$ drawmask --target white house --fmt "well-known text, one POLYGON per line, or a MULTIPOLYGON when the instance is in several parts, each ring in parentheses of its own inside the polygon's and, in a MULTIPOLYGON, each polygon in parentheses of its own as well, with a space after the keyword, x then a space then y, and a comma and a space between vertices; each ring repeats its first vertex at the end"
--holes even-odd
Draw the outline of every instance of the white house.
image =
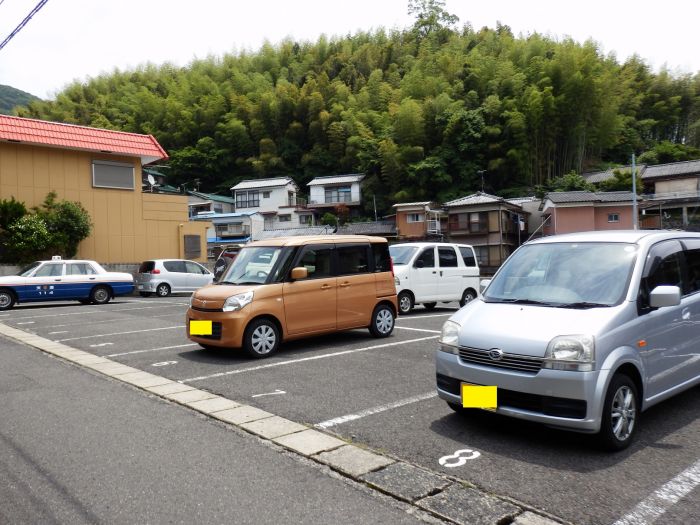
POLYGON ((299 188, 291 178, 287 177, 246 180, 240 182, 231 188, 234 195, 236 212, 259 212, 264 218, 264 230, 310 226, 314 224, 314 215, 312 210, 307 209, 305 200, 298 197, 299 188))
POLYGON ((309 208, 320 210, 327 209, 330 211, 335 207, 341 204, 348 206, 352 215, 353 209, 358 210, 361 203, 361 191, 360 184, 364 177, 363 173, 343 175, 317 177, 307 184, 310 190, 309 208))
POLYGON ((235 200, 231 197, 213 194, 204 193, 193 191, 187 191, 188 197, 189 218, 195 217, 199 214, 206 213, 216 213, 218 214, 235 212, 235 200))

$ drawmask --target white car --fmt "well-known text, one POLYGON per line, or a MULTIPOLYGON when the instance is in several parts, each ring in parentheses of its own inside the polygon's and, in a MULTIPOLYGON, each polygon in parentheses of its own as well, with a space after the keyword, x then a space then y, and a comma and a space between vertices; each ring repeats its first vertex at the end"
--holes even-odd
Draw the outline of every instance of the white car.
POLYGON ((192 292, 213 282, 214 274, 202 265, 193 261, 178 259, 168 259, 166 260, 150 260, 142 262, 136 275, 136 286, 141 296, 146 297, 155 294, 160 297, 166 297, 173 293, 192 292))
POLYGON ((105 304, 113 297, 132 293, 134 286, 132 275, 127 273, 108 272, 93 260, 63 260, 58 256, 49 261, 37 261, 23 268, 17 275, 0 277, 0 310, 7 310, 18 303, 60 300, 77 300, 82 303, 105 304))
POLYGON ((401 243, 390 246, 390 252, 394 267, 395 281, 400 313, 405 314, 411 311, 416 304, 421 304, 428 309, 434 308, 438 302, 458 301, 461 307, 477 297, 479 293, 479 269, 476 257, 472 246, 464 244, 440 243, 401 243))

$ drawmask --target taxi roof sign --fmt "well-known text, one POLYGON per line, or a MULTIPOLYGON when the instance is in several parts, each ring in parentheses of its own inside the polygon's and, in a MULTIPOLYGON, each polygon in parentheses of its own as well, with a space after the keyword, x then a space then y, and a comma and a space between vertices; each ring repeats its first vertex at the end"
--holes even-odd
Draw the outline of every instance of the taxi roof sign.
POLYGON ((62 260, 62 257, 59 255, 55 255, 51 257, 53 261, 58 261, 62 260))

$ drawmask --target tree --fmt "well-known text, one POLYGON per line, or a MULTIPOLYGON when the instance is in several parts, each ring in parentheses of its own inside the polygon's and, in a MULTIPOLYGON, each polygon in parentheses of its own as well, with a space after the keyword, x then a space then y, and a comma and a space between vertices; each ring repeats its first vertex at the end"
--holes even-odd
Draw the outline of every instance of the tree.
POLYGON ((10 225, 20 218, 27 214, 27 210, 23 202, 15 200, 12 196, 11 199, 4 199, 0 200, 0 234, 3 230, 7 230, 10 225))
POLYGON ((572 171, 564 175, 554 179, 551 181, 550 186, 551 190, 556 192, 571 191, 593 191, 595 187, 580 175, 573 171, 572 171))
MULTIPOLYGON (((601 191, 632 191, 632 176, 631 169, 615 169, 613 172, 614 177, 603 181, 598 184, 598 189, 601 191)), ((643 182, 639 171, 636 169, 636 189, 638 194, 643 193, 643 182)))
POLYGON ((44 221, 47 230, 51 236, 51 241, 48 247, 54 250, 57 254, 67 258, 73 258, 77 252, 79 243, 90 235, 92 224, 88 213, 80 203, 63 200, 56 202, 56 193, 52 191, 46 197, 41 207, 35 209, 36 215, 44 221))
POLYGON ((48 249, 51 245, 53 237, 49 231, 43 218, 36 214, 29 214, 20 218, 8 227, 7 251, 4 255, 4 259, 8 262, 26 263, 35 260, 44 258, 48 249))
POLYGON ((420 36, 424 37, 441 29, 455 24, 460 20, 457 16, 449 13, 444 9, 445 5, 445 0, 409 0, 408 7, 408 15, 416 15, 416 21, 414 25, 414 29, 420 36))

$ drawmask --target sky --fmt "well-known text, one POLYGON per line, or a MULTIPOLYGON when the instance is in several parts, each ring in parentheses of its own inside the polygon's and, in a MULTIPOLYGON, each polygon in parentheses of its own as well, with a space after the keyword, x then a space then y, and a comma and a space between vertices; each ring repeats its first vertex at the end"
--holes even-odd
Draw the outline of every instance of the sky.
MULTIPOLYGON (((46 4, 0 52, 0 84, 8 85, 50 100, 67 85, 119 69, 130 69, 144 63, 186 65, 194 59, 258 49, 266 41, 275 44, 286 38, 314 42, 322 33, 330 38, 379 28, 404 29, 411 26, 414 20, 407 12, 408 0, 246 0, 49 0, 46 4)), ((693 0, 668 0, 664 2, 645 0, 587 0, 575 2, 564 0, 446 0, 445 10, 459 17, 459 25, 470 23, 474 28, 495 27, 497 22, 510 26, 515 34, 527 35, 537 32, 559 39, 569 37, 581 42, 593 38, 605 54, 614 53, 620 63, 636 52, 656 71, 665 66, 676 75, 700 71, 700 45, 697 38, 700 4, 693 0)), ((40 0, 0 0, 0 42, 6 38, 40 0)))

